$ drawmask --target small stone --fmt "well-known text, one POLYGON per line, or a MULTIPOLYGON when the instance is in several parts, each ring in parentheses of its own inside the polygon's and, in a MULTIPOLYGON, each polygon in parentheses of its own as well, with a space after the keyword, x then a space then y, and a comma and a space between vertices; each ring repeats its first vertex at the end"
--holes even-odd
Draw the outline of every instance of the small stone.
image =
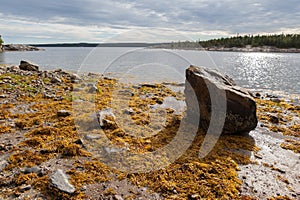
POLYGON ((8 96, 9 95, 1 94, 0 93, 0 98, 7 98, 8 96))
POLYGON ((198 199, 200 196, 198 194, 195 194, 191 195, 189 199, 198 199))
POLYGON ((61 83, 62 81, 60 78, 56 77, 52 77, 51 79, 51 83, 61 83))
POLYGON ((153 84, 145 83, 144 84, 140 84, 140 87, 144 87, 157 88, 157 85, 153 84))
POLYGON ((122 196, 120 195, 114 195, 114 199, 117 200, 123 200, 122 196))
POLYGON ((71 112, 67 110, 61 110, 57 111, 57 116, 60 117, 66 117, 71 115, 71 112))
POLYGON ((270 114, 269 116, 270 122, 277 124, 279 123, 279 117, 275 116, 276 115, 272 115, 270 114))
POLYGON ((106 153, 110 154, 113 153, 117 153, 127 151, 127 149, 125 148, 118 148, 110 147, 106 147, 103 149, 107 152, 106 153))
POLYGON ((9 164, 6 160, 1 160, 0 163, 0 172, 9 164))
POLYGON ((87 189, 87 187, 85 186, 81 186, 83 187, 79 190, 84 191, 88 190, 87 189))
POLYGON ((30 190, 32 186, 30 185, 24 185, 22 186, 18 189, 22 192, 29 190, 30 190))
POLYGON ((68 178, 67 174, 66 174, 60 169, 59 169, 50 177, 51 185, 56 188, 63 192, 67 192, 65 193, 71 194, 75 192, 75 190, 74 186, 70 184, 68 178))
POLYGON ((132 115, 134 112, 135 111, 131 108, 129 108, 125 110, 124 111, 123 113, 128 115, 132 115))
POLYGON ((23 171, 24 171, 25 174, 33 173, 40 174, 42 171, 39 167, 35 166, 34 167, 30 167, 29 169, 29 167, 25 167, 23 171))
POLYGON ((278 98, 271 98, 270 100, 276 103, 280 103, 282 101, 278 98))
POLYGON ((88 140, 96 140, 101 138, 100 135, 92 134, 87 134, 89 135, 85 135, 85 139, 88 140))
POLYGON ((73 89, 74 92, 83 91, 85 89, 81 88, 77 88, 77 87, 73 89))
POLYGON ((71 82, 74 83, 78 83, 82 80, 79 75, 75 74, 71 74, 71 82))
POLYGON ((76 140, 74 143, 76 144, 83 145, 83 141, 80 139, 76 140))
POLYGON ((95 85, 94 85, 90 87, 88 91, 89 93, 93 93, 99 90, 98 89, 95 85))
POLYGON ((259 153, 254 153, 254 156, 259 159, 262 159, 263 158, 262 155, 258 154, 259 153))

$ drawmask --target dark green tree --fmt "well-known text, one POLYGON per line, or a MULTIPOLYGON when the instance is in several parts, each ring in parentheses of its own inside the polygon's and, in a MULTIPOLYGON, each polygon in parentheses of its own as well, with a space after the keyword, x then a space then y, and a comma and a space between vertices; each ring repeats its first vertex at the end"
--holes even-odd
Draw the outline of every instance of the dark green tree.
POLYGON ((1 46, 4 42, 0 34, 0 44, 1 46))

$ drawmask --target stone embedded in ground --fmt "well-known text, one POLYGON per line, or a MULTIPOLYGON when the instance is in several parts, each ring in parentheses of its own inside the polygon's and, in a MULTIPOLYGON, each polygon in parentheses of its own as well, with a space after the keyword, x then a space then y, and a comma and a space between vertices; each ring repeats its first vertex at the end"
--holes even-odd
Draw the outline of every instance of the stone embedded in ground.
POLYGON ((248 132, 252 130, 257 126, 256 105, 255 101, 251 96, 248 91, 235 85, 234 81, 230 78, 214 70, 201 67, 191 66, 186 71, 186 81, 185 92, 187 108, 187 116, 191 119, 199 119, 199 126, 206 131, 208 130, 209 126, 212 126, 222 120, 211 121, 212 107, 216 110, 215 116, 221 117, 225 117, 225 121, 222 132, 226 134, 230 134, 248 132), (224 109, 222 102, 226 101, 226 115, 223 115, 221 111, 224 109), (213 106, 211 103, 211 96, 216 99, 213 106))
POLYGON ((50 177, 51 185, 56 188, 63 192, 67 192, 65 193, 71 194, 75 192, 75 190, 74 186, 70 184, 68 178, 67 174, 66 174, 60 169, 59 169, 50 177))
POLYGON ((93 93, 99 90, 98 89, 95 85, 94 85, 90 87, 88 91, 89 93, 93 93))
POLYGON ((60 83, 63 81, 59 78, 54 76, 54 77, 51 78, 51 83, 60 83))
POLYGON ((31 189, 33 187, 30 185, 24 185, 20 186, 19 190, 22 192, 26 191, 31 189))
POLYGON ((66 117, 71 115, 71 112, 67 110, 61 110, 57 111, 57 116, 60 117, 66 117))
POLYGON ((115 118, 116 118, 114 114, 113 113, 111 108, 107 108, 100 110, 97 114, 97 118, 101 128, 106 128, 115 129, 116 127, 115 118))
POLYGON ((30 71, 39 71, 39 66, 35 64, 28 61, 21 60, 19 67, 21 70, 30 71))
POLYGON ((22 171, 26 174, 34 173, 39 174, 43 173, 42 172, 42 169, 36 166, 32 167, 25 167, 22 171))
POLYGON ((1 160, 0 163, 0 172, 9 164, 6 160, 1 160))
POLYGON ((101 138, 101 136, 97 134, 87 134, 87 136, 86 134, 84 138, 87 140, 96 140, 101 138))

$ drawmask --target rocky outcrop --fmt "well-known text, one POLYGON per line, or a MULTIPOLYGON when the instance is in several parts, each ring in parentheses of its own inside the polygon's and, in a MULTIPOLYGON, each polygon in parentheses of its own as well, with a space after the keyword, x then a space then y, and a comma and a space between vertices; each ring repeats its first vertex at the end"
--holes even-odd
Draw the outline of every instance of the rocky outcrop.
POLYGON ((187 107, 187 114, 191 119, 195 119, 199 120, 199 126, 206 131, 208 130, 209 126, 215 126, 220 125, 217 123, 222 123, 223 128, 222 133, 229 134, 248 132, 254 129, 257 125, 256 104, 253 98, 251 97, 249 92, 235 85, 234 81, 230 78, 219 73, 219 72, 201 67, 190 66, 186 71, 186 86, 185 91, 187 107), (211 120, 212 110, 215 112, 213 121, 211 120))
POLYGON ((45 49, 43 49, 32 46, 21 44, 5 44, 7 45, 3 45, 3 50, 6 51, 40 51, 45 49))
POLYGON ((35 64, 28 61, 21 60, 19 67, 21 70, 30 71, 39 71, 39 66, 35 64))

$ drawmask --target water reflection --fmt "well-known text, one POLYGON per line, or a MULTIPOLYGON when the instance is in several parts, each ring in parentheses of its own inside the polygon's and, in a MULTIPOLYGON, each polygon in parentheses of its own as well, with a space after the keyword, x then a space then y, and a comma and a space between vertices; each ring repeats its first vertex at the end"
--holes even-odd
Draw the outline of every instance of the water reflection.
POLYGON ((227 58, 225 65, 230 67, 224 70, 233 77, 236 82, 243 87, 264 89, 277 90, 283 90, 287 92, 298 93, 300 87, 299 83, 300 75, 300 69, 295 62, 298 60, 293 59, 293 55, 288 54, 268 53, 239 53, 234 56, 227 58), (233 65, 231 68, 229 65, 233 65))

